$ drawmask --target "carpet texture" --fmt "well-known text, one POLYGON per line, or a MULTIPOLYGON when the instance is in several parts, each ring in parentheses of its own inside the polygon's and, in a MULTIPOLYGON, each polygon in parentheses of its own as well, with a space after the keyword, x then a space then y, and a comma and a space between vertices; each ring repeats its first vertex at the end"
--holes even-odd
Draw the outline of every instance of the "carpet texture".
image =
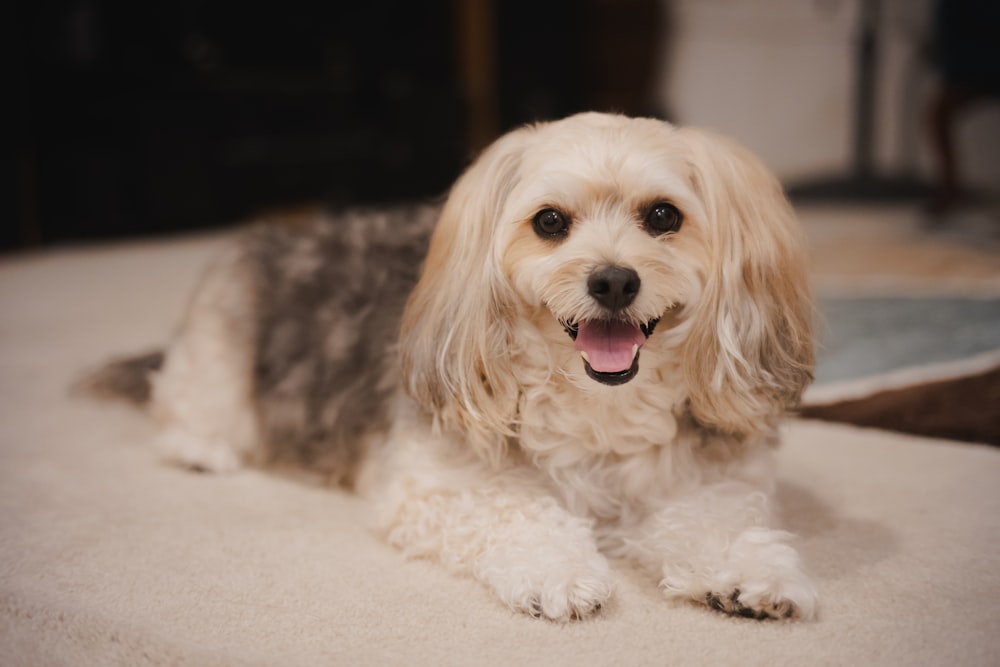
POLYGON ((405 561, 369 533, 366 506, 355 497, 250 471, 222 478, 193 474, 158 465, 149 447, 153 426, 134 411, 68 396, 66 388, 83 369, 112 355, 157 347, 175 326, 192 283, 220 241, 218 237, 47 253, 0 262, 0 620, 0 664, 7 666, 123 664, 242 665, 702 665, 995 665, 1000 657, 1000 450, 809 421, 789 422, 781 455, 781 495, 788 527, 801 535, 798 544, 823 596, 819 621, 808 623, 767 623, 731 618, 694 606, 669 606, 649 580, 616 563, 617 591, 612 603, 593 619, 561 626, 511 613, 474 581, 453 577, 433 563, 405 561))

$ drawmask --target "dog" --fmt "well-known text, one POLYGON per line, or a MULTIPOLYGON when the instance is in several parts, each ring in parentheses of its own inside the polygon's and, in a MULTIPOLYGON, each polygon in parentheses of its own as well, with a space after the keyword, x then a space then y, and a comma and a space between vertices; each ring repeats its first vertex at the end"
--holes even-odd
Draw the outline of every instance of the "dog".
POLYGON ((164 459, 190 468, 222 473, 250 465, 308 473, 371 498, 378 534, 408 557, 435 559, 454 572, 474 576, 513 610, 558 621, 588 617, 608 602, 615 588, 608 558, 625 559, 650 575, 666 598, 756 619, 812 619, 817 614, 817 592, 786 532, 777 527, 774 502, 776 429, 812 378, 814 305, 808 284, 801 230, 776 178, 746 149, 710 132, 646 118, 587 113, 515 129, 484 150, 453 186, 442 207, 418 206, 289 219, 251 227, 211 265, 193 297, 184 323, 165 351, 114 362, 89 379, 93 391, 124 396, 147 407, 160 427, 157 445, 164 459))

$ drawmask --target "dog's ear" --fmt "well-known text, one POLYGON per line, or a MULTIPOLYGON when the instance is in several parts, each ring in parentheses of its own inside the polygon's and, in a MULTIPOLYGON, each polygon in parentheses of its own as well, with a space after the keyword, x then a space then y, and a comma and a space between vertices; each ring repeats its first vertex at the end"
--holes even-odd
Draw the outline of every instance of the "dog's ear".
POLYGON ((704 130, 684 129, 677 131, 689 152, 688 161, 692 185, 706 208, 705 232, 710 257, 704 294, 695 309, 683 356, 693 415, 700 422, 732 433, 755 434, 775 423, 777 418, 795 405, 812 377, 814 308, 806 268, 806 251, 799 225, 776 177, 746 149, 704 130))
POLYGON ((405 386, 412 397, 433 415, 437 427, 457 431, 484 457, 495 463, 503 456, 516 417, 518 389, 508 361, 510 323, 515 314, 514 300, 501 270, 495 238, 504 204, 517 181, 522 152, 534 129, 526 127, 507 134, 485 150, 453 186, 433 234, 421 277, 406 305, 401 325, 400 352, 405 386))

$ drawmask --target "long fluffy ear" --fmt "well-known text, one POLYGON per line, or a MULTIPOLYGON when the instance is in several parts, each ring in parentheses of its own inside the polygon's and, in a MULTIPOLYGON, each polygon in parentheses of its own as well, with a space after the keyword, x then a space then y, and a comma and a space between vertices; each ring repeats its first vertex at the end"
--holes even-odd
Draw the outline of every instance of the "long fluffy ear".
POLYGON ((684 351, 685 369, 693 416, 701 422, 729 432, 750 435, 769 429, 785 411, 795 406, 812 376, 814 307, 805 266, 806 252, 798 223, 778 181, 763 164, 743 148, 703 130, 685 129, 678 131, 690 153, 688 159, 694 188, 706 206, 705 232, 710 256, 704 295, 696 307, 684 351))
POLYGON ((483 153, 454 185, 435 229, 420 280, 408 300, 401 324, 400 351, 405 386, 411 395, 434 416, 436 427, 459 431, 482 456, 496 464, 504 454, 508 438, 514 434, 513 425, 517 410, 518 388, 506 358, 509 353, 509 324, 516 308, 495 252, 495 236, 504 204, 517 180, 522 151, 534 129, 527 127, 503 136, 483 153))

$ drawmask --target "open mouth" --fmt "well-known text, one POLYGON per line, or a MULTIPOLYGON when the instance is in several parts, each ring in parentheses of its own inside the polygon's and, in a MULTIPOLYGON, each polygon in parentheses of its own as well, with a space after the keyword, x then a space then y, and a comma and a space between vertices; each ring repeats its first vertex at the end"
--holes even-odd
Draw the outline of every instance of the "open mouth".
POLYGON ((601 383, 613 386, 626 383, 635 377, 638 371, 639 350, 653 331, 659 320, 652 320, 642 325, 622 320, 606 319, 596 319, 562 324, 565 330, 574 341, 574 348, 580 352, 588 376, 601 383))

